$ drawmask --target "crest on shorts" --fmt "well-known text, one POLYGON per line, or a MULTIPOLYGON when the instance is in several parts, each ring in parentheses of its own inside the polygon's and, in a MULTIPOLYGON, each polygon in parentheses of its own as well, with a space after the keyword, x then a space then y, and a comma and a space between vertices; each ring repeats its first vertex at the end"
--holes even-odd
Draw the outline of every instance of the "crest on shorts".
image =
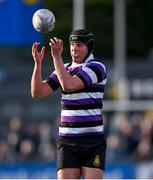
POLYGON ((99 167, 101 163, 100 162, 100 155, 96 155, 94 160, 93 163, 93 164, 95 167, 99 167))

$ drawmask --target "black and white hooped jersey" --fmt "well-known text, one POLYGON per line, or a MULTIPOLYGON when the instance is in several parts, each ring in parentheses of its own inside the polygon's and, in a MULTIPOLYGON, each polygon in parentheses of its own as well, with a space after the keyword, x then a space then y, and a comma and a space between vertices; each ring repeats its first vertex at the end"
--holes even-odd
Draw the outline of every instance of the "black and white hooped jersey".
MULTIPOLYGON (((72 76, 76 75, 84 82, 85 88, 78 91, 72 92, 70 93, 62 92, 61 105, 61 117, 59 129, 59 136, 67 136, 71 137, 74 136, 97 135, 103 134, 104 132, 103 117, 102 112, 103 102, 104 90, 107 80, 106 75, 106 71, 105 67, 101 62, 94 58, 91 54, 84 63, 78 64, 74 63, 70 64, 64 64, 67 70, 72 76)), ((55 90, 60 87, 58 79, 54 71, 47 80, 48 84, 55 90)))

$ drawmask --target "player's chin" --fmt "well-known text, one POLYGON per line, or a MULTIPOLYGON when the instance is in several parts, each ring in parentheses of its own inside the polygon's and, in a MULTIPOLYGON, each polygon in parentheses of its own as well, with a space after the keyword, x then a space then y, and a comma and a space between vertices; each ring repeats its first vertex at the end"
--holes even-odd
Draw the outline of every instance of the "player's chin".
POLYGON ((79 57, 80 56, 73 56, 72 54, 72 58, 73 62, 79 63, 81 60, 79 57))
POLYGON ((72 58, 73 62, 79 63, 77 62, 79 62, 77 58, 73 57, 72 58))

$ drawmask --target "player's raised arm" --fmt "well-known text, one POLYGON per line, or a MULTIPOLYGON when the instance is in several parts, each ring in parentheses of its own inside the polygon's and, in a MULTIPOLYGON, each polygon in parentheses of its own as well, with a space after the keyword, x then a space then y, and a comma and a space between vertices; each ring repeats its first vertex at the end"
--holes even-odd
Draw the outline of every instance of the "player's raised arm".
POLYGON ((34 68, 31 80, 31 94, 34 99, 40 99, 50 94, 52 91, 51 87, 49 86, 47 82, 42 80, 41 72, 42 66, 42 62, 44 59, 45 51, 45 47, 42 47, 40 53, 38 50, 39 43, 37 42, 35 42, 32 47, 32 54, 34 61, 34 68))
POLYGON ((68 92, 72 92, 84 88, 84 84, 81 79, 77 76, 76 75, 72 76, 72 75, 68 73, 64 65, 62 58, 63 45, 63 41, 62 40, 55 37, 51 39, 49 44, 51 47, 51 54, 53 58, 53 61, 56 73, 61 86, 63 90, 63 91, 68 92))

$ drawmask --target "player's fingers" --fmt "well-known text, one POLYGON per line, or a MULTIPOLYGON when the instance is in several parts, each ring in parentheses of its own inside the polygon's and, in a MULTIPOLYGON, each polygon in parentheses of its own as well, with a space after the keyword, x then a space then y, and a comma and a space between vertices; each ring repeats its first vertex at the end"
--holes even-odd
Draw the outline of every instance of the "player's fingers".
POLYGON ((63 42, 60 38, 59 40, 59 44, 62 44, 63 46, 63 42))
POLYGON ((57 44, 61 44, 62 40, 57 38, 57 37, 52 38, 55 40, 57 44))
POLYGON ((36 42, 32 45, 35 47, 39 46, 40 43, 38 42, 36 42))
POLYGON ((34 50, 34 46, 35 47, 37 42, 35 42, 34 44, 33 42, 32 49, 33 50, 34 50))
POLYGON ((36 42, 35 42, 32 47, 32 50, 37 50, 38 47, 40 43, 36 42))
POLYGON ((52 44, 53 43, 49 42, 49 45, 52 46, 52 44))
POLYGON ((32 47, 32 55, 35 57, 38 52, 38 47, 40 43, 36 42, 35 42, 32 47))
POLYGON ((57 44, 62 44, 64 42, 62 40, 55 37, 54 36, 54 40, 55 40, 57 44))
POLYGON ((41 50, 41 53, 44 58, 45 52, 45 47, 43 46, 41 50))
POLYGON ((54 37, 50 39, 51 44, 52 43, 55 43, 60 44, 61 43, 61 39, 56 38, 58 37, 54 37))
POLYGON ((50 38, 50 43, 53 44, 57 42, 52 38, 51 40, 50 38))
POLYGON ((36 42, 35 42, 32 47, 32 54, 36 53, 35 52, 36 42))
POLYGON ((58 39, 57 37, 53 37, 53 38, 56 42, 58 39))

